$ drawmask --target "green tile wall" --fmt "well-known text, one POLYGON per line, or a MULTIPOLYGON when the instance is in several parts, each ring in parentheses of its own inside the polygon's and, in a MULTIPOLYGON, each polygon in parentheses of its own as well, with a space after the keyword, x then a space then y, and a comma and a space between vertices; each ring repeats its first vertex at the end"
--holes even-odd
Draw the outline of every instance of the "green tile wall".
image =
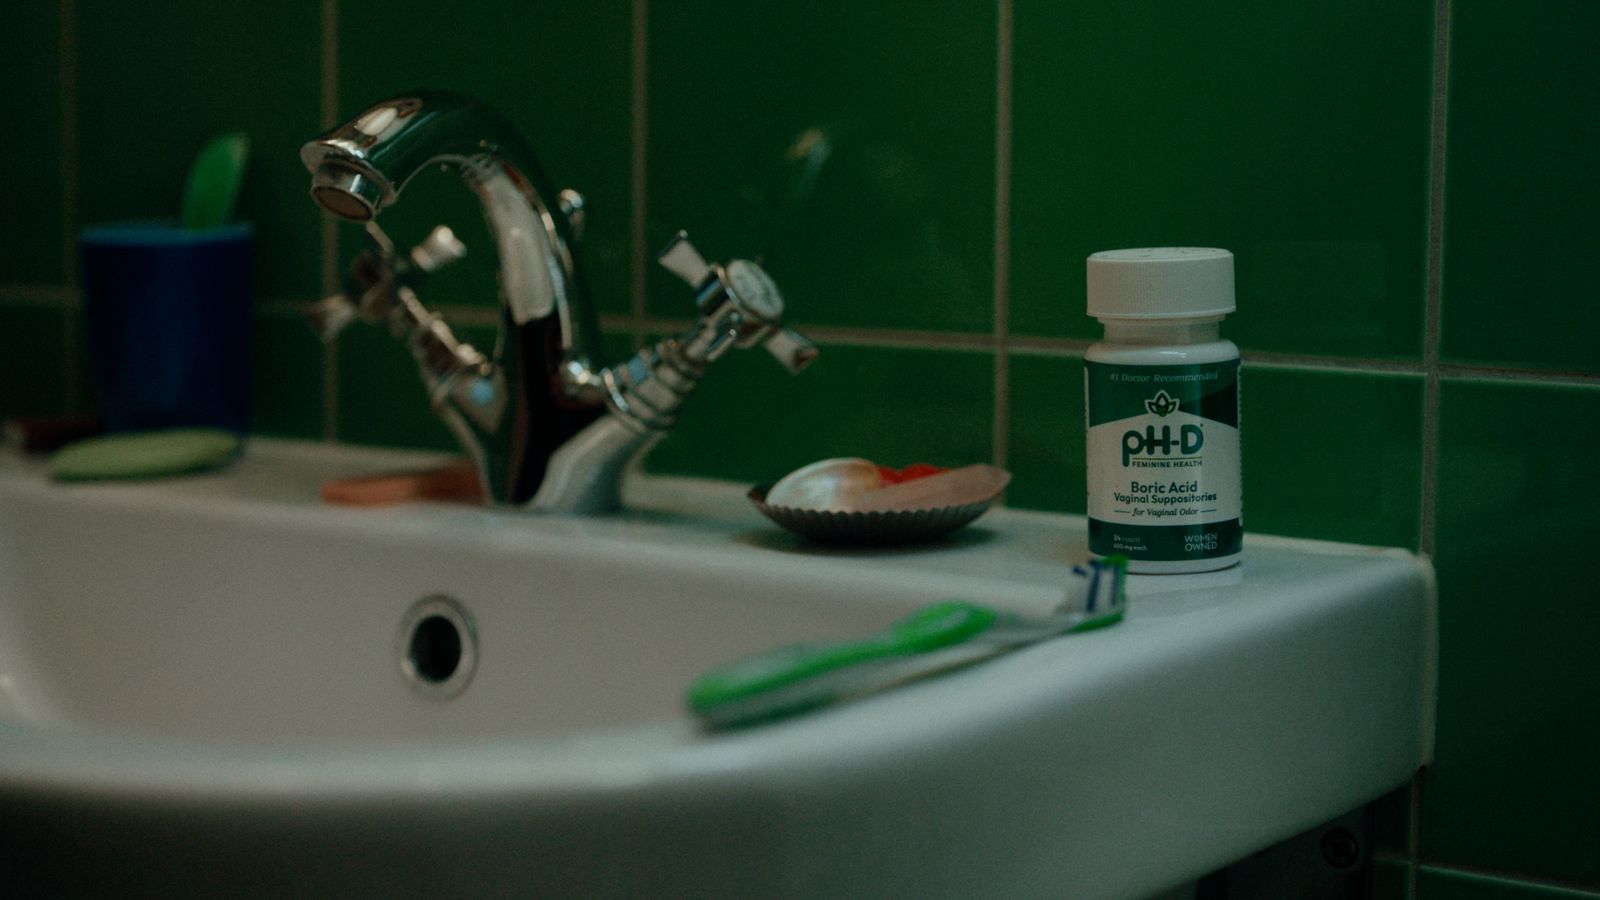
MULTIPOLYGON (((377 0, 351 0, 339 6, 338 121, 343 122, 378 100, 418 87, 445 87, 475 96, 504 115, 527 138, 558 187, 577 189, 588 201, 584 245, 586 271, 595 299, 606 313, 629 311, 633 261, 631 257, 631 6, 628 0, 586 0, 582 2, 499 0, 455 5, 446 16, 377 0)), ((441 274, 432 296, 441 303, 492 306, 497 300, 493 249, 476 200, 453 174, 430 171, 418 176, 381 223, 394 237, 412 244, 436 224, 449 224, 469 247, 467 259, 441 274)), ((346 254, 360 245, 360 228, 344 226, 346 254)), ((310 220, 316 209, 307 201, 301 209, 310 220)))
POLYGON ((240 129, 251 139, 252 153, 239 201, 240 215, 255 222, 259 256, 258 292, 262 297, 303 296, 319 289, 321 240, 303 201, 308 181, 291 148, 318 124, 320 20, 315 4, 222 4, 204 0, 176 0, 155 4, 130 4, 114 0, 75 0, 75 75, 74 122, 76 130, 76 220, 82 222, 176 217, 185 175, 195 153, 213 134, 240 129))
MULTIPOLYGON (((852 0, 752 5, 715 0, 650 4, 649 59, 648 229, 652 248, 685 227, 717 254, 761 258, 785 285, 796 321, 814 324, 984 331, 992 326, 997 9, 967 0, 862 3, 852 0)), ((667 275, 652 279, 649 310, 660 315, 683 316, 687 299, 667 275)))
POLYGON ((313 439, 322 438, 324 429, 324 352, 320 341, 303 316, 292 310, 263 310, 253 321, 253 350, 250 418, 253 431, 273 436, 313 439))
POLYGON ((1600 433, 1600 385, 1588 388, 1446 378, 1441 397, 1437 559, 1440 565, 1442 681, 1438 726, 1439 757, 1424 790, 1422 853, 1430 859, 1482 865, 1501 871, 1530 872, 1600 886, 1600 819, 1594 815, 1600 780, 1594 752, 1600 740, 1600 616, 1590 567, 1600 532, 1586 457, 1600 433), (1524 560, 1531 564, 1507 566, 1504 560, 1524 560))
POLYGON ((1086 503, 1087 469, 1082 431, 1085 415, 1084 365, 1081 357, 1058 355, 1043 356, 1014 353, 1009 357, 1009 422, 1007 465, 1015 477, 1007 496, 1008 502, 1021 506, 1083 513, 1086 503))
POLYGON ((37 2, 18 5, 4 13, 6 27, 0 28, 0 109, 8 133, 3 145, 7 173, 6 194, 0 205, 0 271, 7 281, 27 283, 59 283, 66 277, 63 247, 66 216, 60 151, 64 138, 61 51, 63 24, 58 2, 37 2))
MULTIPOLYGON (((1245 521, 1251 531, 1415 548, 1419 543, 1423 378, 1413 375, 1289 368, 1247 364, 1241 379, 1241 394, 1250 425, 1242 430, 1245 521)), ((1012 355, 1010 367, 1010 423, 1008 465, 1016 479, 1007 499, 1017 505, 1081 512, 1085 503, 1086 466, 1083 441, 1083 364, 1079 357, 1012 355)))
POLYGON ((1600 302, 1600 183, 1593 175, 1600 132, 1593 87, 1600 82, 1600 56, 1594 49, 1600 31, 1600 5, 1559 0, 1478 0, 1458 6, 1452 19, 1448 216, 1446 220, 1442 351, 1448 360, 1591 372, 1600 367, 1600 302))
POLYGON ((66 357, 67 315, 60 307, 52 304, 33 305, 15 301, 0 305, 0 416, 32 416, 58 414, 67 410, 64 382, 64 361, 66 357))
MULTIPOLYGON (((353 329, 340 338, 337 361, 339 402, 337 432, 342 439, 355 443, 375 445, 398 445, 443 450, 456 446, 444 422, 431 412, 428 395, 408 348, 378 328, 353 329)), ((454 329, 457 337, 478 347, 493 346, 494 330, 480 326, 454 329)))
POLYGON ((1246 366, 1241 380, 1243 482, 1247 528, 1262 532, 1414 548, 1420 541, 1420 494, 1422 473, 1423 378, 1413 375, 1246 366))
MULTIPOLYGON (((681 325, 691 308, 688 291, 655 268, 650 252, 682 226, 711 254, 761 258, 787 291, 791 320, 818 337, 823 359, 793 379, 759 353, 730 355, 691 400, 683 424, 650 457, 651 469, 757 482, 824 455, 868 455, 890 463, 995 460, 1013 470, 1012 505, 1073 512, 1083 508, 1082 351, 1098 330, 1082 313, 1083 257, 1096 248, 1159 244, 1223 245, 1237 252, 1240 310, 1223 327, 1244 349, 1245 517, 1250 530, 1417 548, 1435 556, 1442 596, 1438 759, 1424 778, 1378 803, 1379 897, 1532 898, 1600 895, 1600 814, 1592 748, 1600 741, 1600 631, 1584 563, 1600 538, 1582 454, 1600 438, 1599 193, 1597 6, 1560 0, 1356 0, 1341 4, 910 0, 755 5, 729 0, 471 3, 442 16, 420 1, 130 5, 76 0, 22 5, 0 19, 0 106, 22 139, 0 142, 9 185, 0 223, 0 416, 67 411, 88 401, 71 260, 74 228, 91 220, 171 214, 188 159, 208 134, 243 127, 256 150, 241 207, 261 231, 252 415, 259 434, 449 448, 404 351, 377 328, 355 328, 325 351, 297 313, 359 243, 359 229, 341 225, 331 257, 295 151, 302 141, 387 94, 429 84, 480 94, 526 133, 555 181, 588 195, 587 269, 614 356, 681 325)), ((474 341, 488 341, 495 266, 472 200, 450 176, 420 175, 383 225, 405 239, 446 220, 467 238, 469 259, 431 284, 426 297, 474 341)))
POLYGON ((762 353, 743 354, 719 361, 727 373, 707 377, 686 404, 682 421, 647 460, 652 470, 771 482, 804 463, 833 456, 864 456, 899 468, 917 461, 952 467, 988 457, 993 429, 992 396, 993 361, 990 353, 941 349, 869 348, 823 343, 823 359, 795 378, 762 353))
POLYGON ((1190 245, 1227 247, 1238 254, 1239 314, 1229 332, 1245 349, 1419 359, 1422 352, 1432 3, 1369 0, 1327 4, 1288 4, 1264 0, 1210 5, 1171 0, 1135 3, 1060 3, 1053 0, 1018 0, 1016 7, 1014 168, 1011 199, 1012 327, 1017 333, 1087 338, 1096 327, 1081 314, 1086 254, 1119 247, 1190 245))

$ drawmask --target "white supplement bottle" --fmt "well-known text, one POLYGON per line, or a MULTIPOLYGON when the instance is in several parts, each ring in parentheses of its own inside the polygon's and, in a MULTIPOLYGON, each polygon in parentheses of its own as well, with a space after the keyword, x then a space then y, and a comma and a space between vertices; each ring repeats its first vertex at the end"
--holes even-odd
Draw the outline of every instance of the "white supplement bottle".
POLYGON ((1219 325, 1225 314, 1235 311, 1233 256, 1228 250, 1202 248, 1147 248, 1097 252, 1087 259, 1087 309, 1104 327, 1104 340, 1089 347, 1085 357, 1089 550, 1096 556, 1119 554, 1128 557, 1130 573, 1191 573, 1223 568, 1239 562, 1242 540, 1238 384, 1240 354, 1234 343, 1220 338, 1219 325))

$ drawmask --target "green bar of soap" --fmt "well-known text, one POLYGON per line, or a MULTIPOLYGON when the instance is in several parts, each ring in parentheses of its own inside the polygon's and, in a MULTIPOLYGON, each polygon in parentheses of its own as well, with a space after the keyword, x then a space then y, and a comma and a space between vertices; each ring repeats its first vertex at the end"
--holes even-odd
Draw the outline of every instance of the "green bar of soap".
POLYGON ((84 440, 70 445, 55 454, 50 461, 51 476, 60 481, 135 480, 206 471, 225 465, 237 456, 242 446, 242 439, 232 431, 210 428, 188 428, 111 434, 84 440))

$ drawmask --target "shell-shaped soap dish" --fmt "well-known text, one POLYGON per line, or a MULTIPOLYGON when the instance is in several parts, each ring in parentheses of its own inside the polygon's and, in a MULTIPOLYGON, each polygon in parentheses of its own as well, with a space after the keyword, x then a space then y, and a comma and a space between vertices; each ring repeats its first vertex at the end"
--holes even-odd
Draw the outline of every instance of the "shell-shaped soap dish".
POLYGON ((856 458, 826 459, 797 470, 775 484, 754 486, 747 494, 761 513, 784 528, 819 543, 842 545, 890 545, 927 541, 947 534, 979 518, 1001 494, 1012 476, 1005 470, 983 463, 895 481, 884 480, 882 468, 867 460, 856 458))

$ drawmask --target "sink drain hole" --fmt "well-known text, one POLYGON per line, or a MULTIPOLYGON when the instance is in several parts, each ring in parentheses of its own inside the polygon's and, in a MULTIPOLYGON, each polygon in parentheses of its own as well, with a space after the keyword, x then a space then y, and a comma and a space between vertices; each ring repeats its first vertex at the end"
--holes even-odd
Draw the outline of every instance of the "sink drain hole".
POLYGON ((430 616, 417 624, 412 635, 409 651, 410 662, 418 677, 428 682, 436 684, 447 680, 457 671, 461 658, 462 643, 460 635, 453 623, 441 616, 430 616))
POLYGON ((449 699, 464 690, 474 673, 477 656, 475 628, 471 617, 459 602, 445 595, 433 595, 415 603, 404 617, 397 641, 402 673, 416 690, 433 699, 449 699))

